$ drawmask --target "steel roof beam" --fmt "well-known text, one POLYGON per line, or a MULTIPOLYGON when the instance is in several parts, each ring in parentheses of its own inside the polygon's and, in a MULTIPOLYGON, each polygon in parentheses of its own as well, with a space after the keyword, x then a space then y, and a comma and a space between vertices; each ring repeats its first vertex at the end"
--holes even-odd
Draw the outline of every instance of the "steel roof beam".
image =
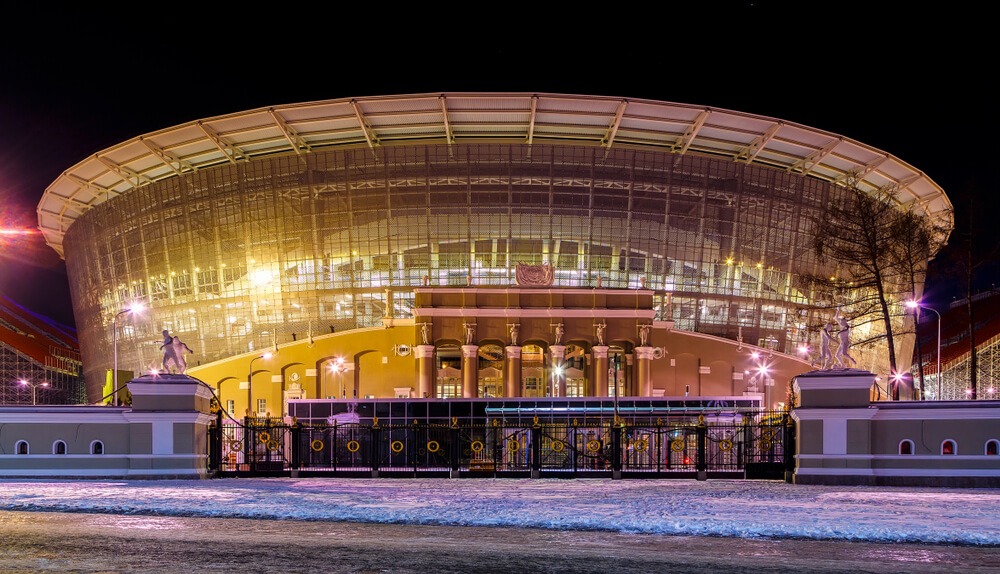
POLYGON ((239 148, 225 141, 201 121, 195 123, 205 134, 209 139, 219 150, 229 162, 236 166, 238 159, 248 161, 249 159, 239 148))
POLYGON ((671 151, 675 153, 686 153, 704 124, 707 120, 711 113, 710 109, 706 108, 699 114, 681 137, 671 147, 671 151))
POLYGON ((733 158, 737 161, 743 161, 750 163, 755 160, 757 156, 766 146, 769 141, 771 141, 784 124, 781 122, 777 122, 767 129, 764 134, 758 137, 733 158))
POLYGON ((144 137, 139 137, 138 141, 152 153, 156 156, 177 175, 181 175, 186 171, 195 171, 196 169, 193 165, 167 152, 161 148, 152 144, 149 140, 144 137))
POLYGON ((272 106, 268 112, 285 139, 289 144, 292 150, 297 154, 301 156, 303 148, 307 152, 311 151, 310 145, 303 139, 299 135, 272 106))
POLYGON ((374 152, 375 148, 381 145, 377 136, 367 122, 356 99, 350 100, 350 104, 354 111, 359 125, 363 132, 369 147, 374 152))
POLYGON ((153 183, 153 180, 123 166, 118 165, 106 158, 95 154, 95 159, 124 180, 132 179, 134 182, 133 186, 137 187, 143 184, 153 183))

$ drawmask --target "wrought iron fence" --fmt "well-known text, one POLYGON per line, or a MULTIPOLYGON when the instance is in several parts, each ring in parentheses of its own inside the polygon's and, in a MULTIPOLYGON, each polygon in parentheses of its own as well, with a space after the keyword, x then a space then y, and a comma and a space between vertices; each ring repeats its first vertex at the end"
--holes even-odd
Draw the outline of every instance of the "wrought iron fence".
POLYGON ((553 423, 493 421, 490 425, 462 424, 456 418, 449 424, 408 424, 380 425, 377 418, 368 423, 307 425, 275 418, 248 418, 241 421, 217 419, 210 432, 210 466, 217 475, 450 476, 454 477, 497 476, 565 477, 602 476, 625 477, 728 477, 782 479, 791 468, 795 429, 788 412, 718 416, 680 417, 654 420, 621 420, 608 424, 553 423))

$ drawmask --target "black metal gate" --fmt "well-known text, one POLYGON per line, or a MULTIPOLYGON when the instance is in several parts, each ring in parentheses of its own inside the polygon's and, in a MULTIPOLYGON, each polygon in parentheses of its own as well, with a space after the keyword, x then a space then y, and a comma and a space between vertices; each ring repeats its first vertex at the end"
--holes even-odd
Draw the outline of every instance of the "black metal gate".
POLYGON ((465 477, 529 477, 716 478, 784 479, 792 469, 794 427, 788 412, 753 415, 716 415, 637 421, 618 420, 617 424, 538 423, 505 423, 495 419, 490 425, 440 424, 379 425, 377 418, 369 423, 304 425, 273 417, 223 421, 220 415, 210 431, 210 465, 217 476, 296 476, 465 477))

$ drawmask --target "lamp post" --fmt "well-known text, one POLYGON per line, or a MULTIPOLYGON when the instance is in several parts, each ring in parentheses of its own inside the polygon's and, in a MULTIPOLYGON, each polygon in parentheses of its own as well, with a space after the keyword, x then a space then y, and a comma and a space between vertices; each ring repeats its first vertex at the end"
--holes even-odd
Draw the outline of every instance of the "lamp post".
POLYGON ((118 368, 117 337, 117 323, 118 317, 125 314, 138 313, 142 311, 143 307, 142 303, 135 303, 127 308, 118 312, 113 319, 113 379, 114 401, 115 406, 119 406, 118 368))
POLYGON ((44 382, 36 384, 23 379, 18 382, 23 386, 30 386, 32 391, 32 404, 36 406, 36 393, 37 387, 49 387, 49 382, 44 382))
POLYGON ((941 359, 941 314, 933 308, 921 305, 918 301, 907 301, 906 305, 911 308, 916 309, 926 309, 932 311, 937 317, 937 382, 938 388, 936 400, 941 400, 942 384, 941 359))
POLYGON ((330 367, 330 370, 337 376, 338 386, 340 393, 340 398, 346 398, 343 382, 343 374, 346 370, 346 366, 342 357, 338 357, 330 367))
POLYGON ((248 410, 251 415, 255 414, 252 401, 252 388, 253 366, 254 362, 259 359, 269 359, 273 356, 271 352, 266 352, 252 359, 251 360, 249 365, 248 382, 248 410))

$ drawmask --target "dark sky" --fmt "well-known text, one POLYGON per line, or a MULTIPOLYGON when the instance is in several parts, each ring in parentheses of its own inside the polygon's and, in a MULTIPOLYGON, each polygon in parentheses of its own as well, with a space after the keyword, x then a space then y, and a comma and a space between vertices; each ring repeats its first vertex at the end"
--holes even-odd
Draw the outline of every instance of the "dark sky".
MULTIPOLYGON (((568 13, 546 15, 528 8, 493 14, 501 5, 489 5, 463 19, 464 10, 442 4, 388 16, 389 5, 354 6, 351 13, 302 5, 274 6, 257 12, 244 6, 211 12, 202 5, 171 4, 138 12, 105 8, 17 8, 0 37, 0 215, 7 226, 37 228, 36 206, 43 192, 63 171, 89 155, 136 136, 196 119, 270 105, 357 96, 472 91, 570 93, 649 99, 717 107, 778 118, 833 132, 888 152, 924 172, 946 190, 955 207, 960 232, 966 232, 969 213, 988 213, 1000 207, 993 171, 998 99, 991 19, 962 5, 877 12, 868 4, 824 3, 822 9, 793 9, 766 2, 703 2, 683 10, 668 2, 649 12, 635 5, 603 5, 609 12, 585 17, 582 3, 568 13)), ((40 238, 14 239, 0 239, 0 291, 33 311, 73 325, 64 263, 40 238)), ((940 307, 955 297, 954 278, 932 269, 927 295, 940 307)), ((977 234, 976 243, 990 247, 1000 242, 1000 228, 977 234)), ((994 271, 983 276, 976 288, 988 290, 1000 275, 994 271)))

